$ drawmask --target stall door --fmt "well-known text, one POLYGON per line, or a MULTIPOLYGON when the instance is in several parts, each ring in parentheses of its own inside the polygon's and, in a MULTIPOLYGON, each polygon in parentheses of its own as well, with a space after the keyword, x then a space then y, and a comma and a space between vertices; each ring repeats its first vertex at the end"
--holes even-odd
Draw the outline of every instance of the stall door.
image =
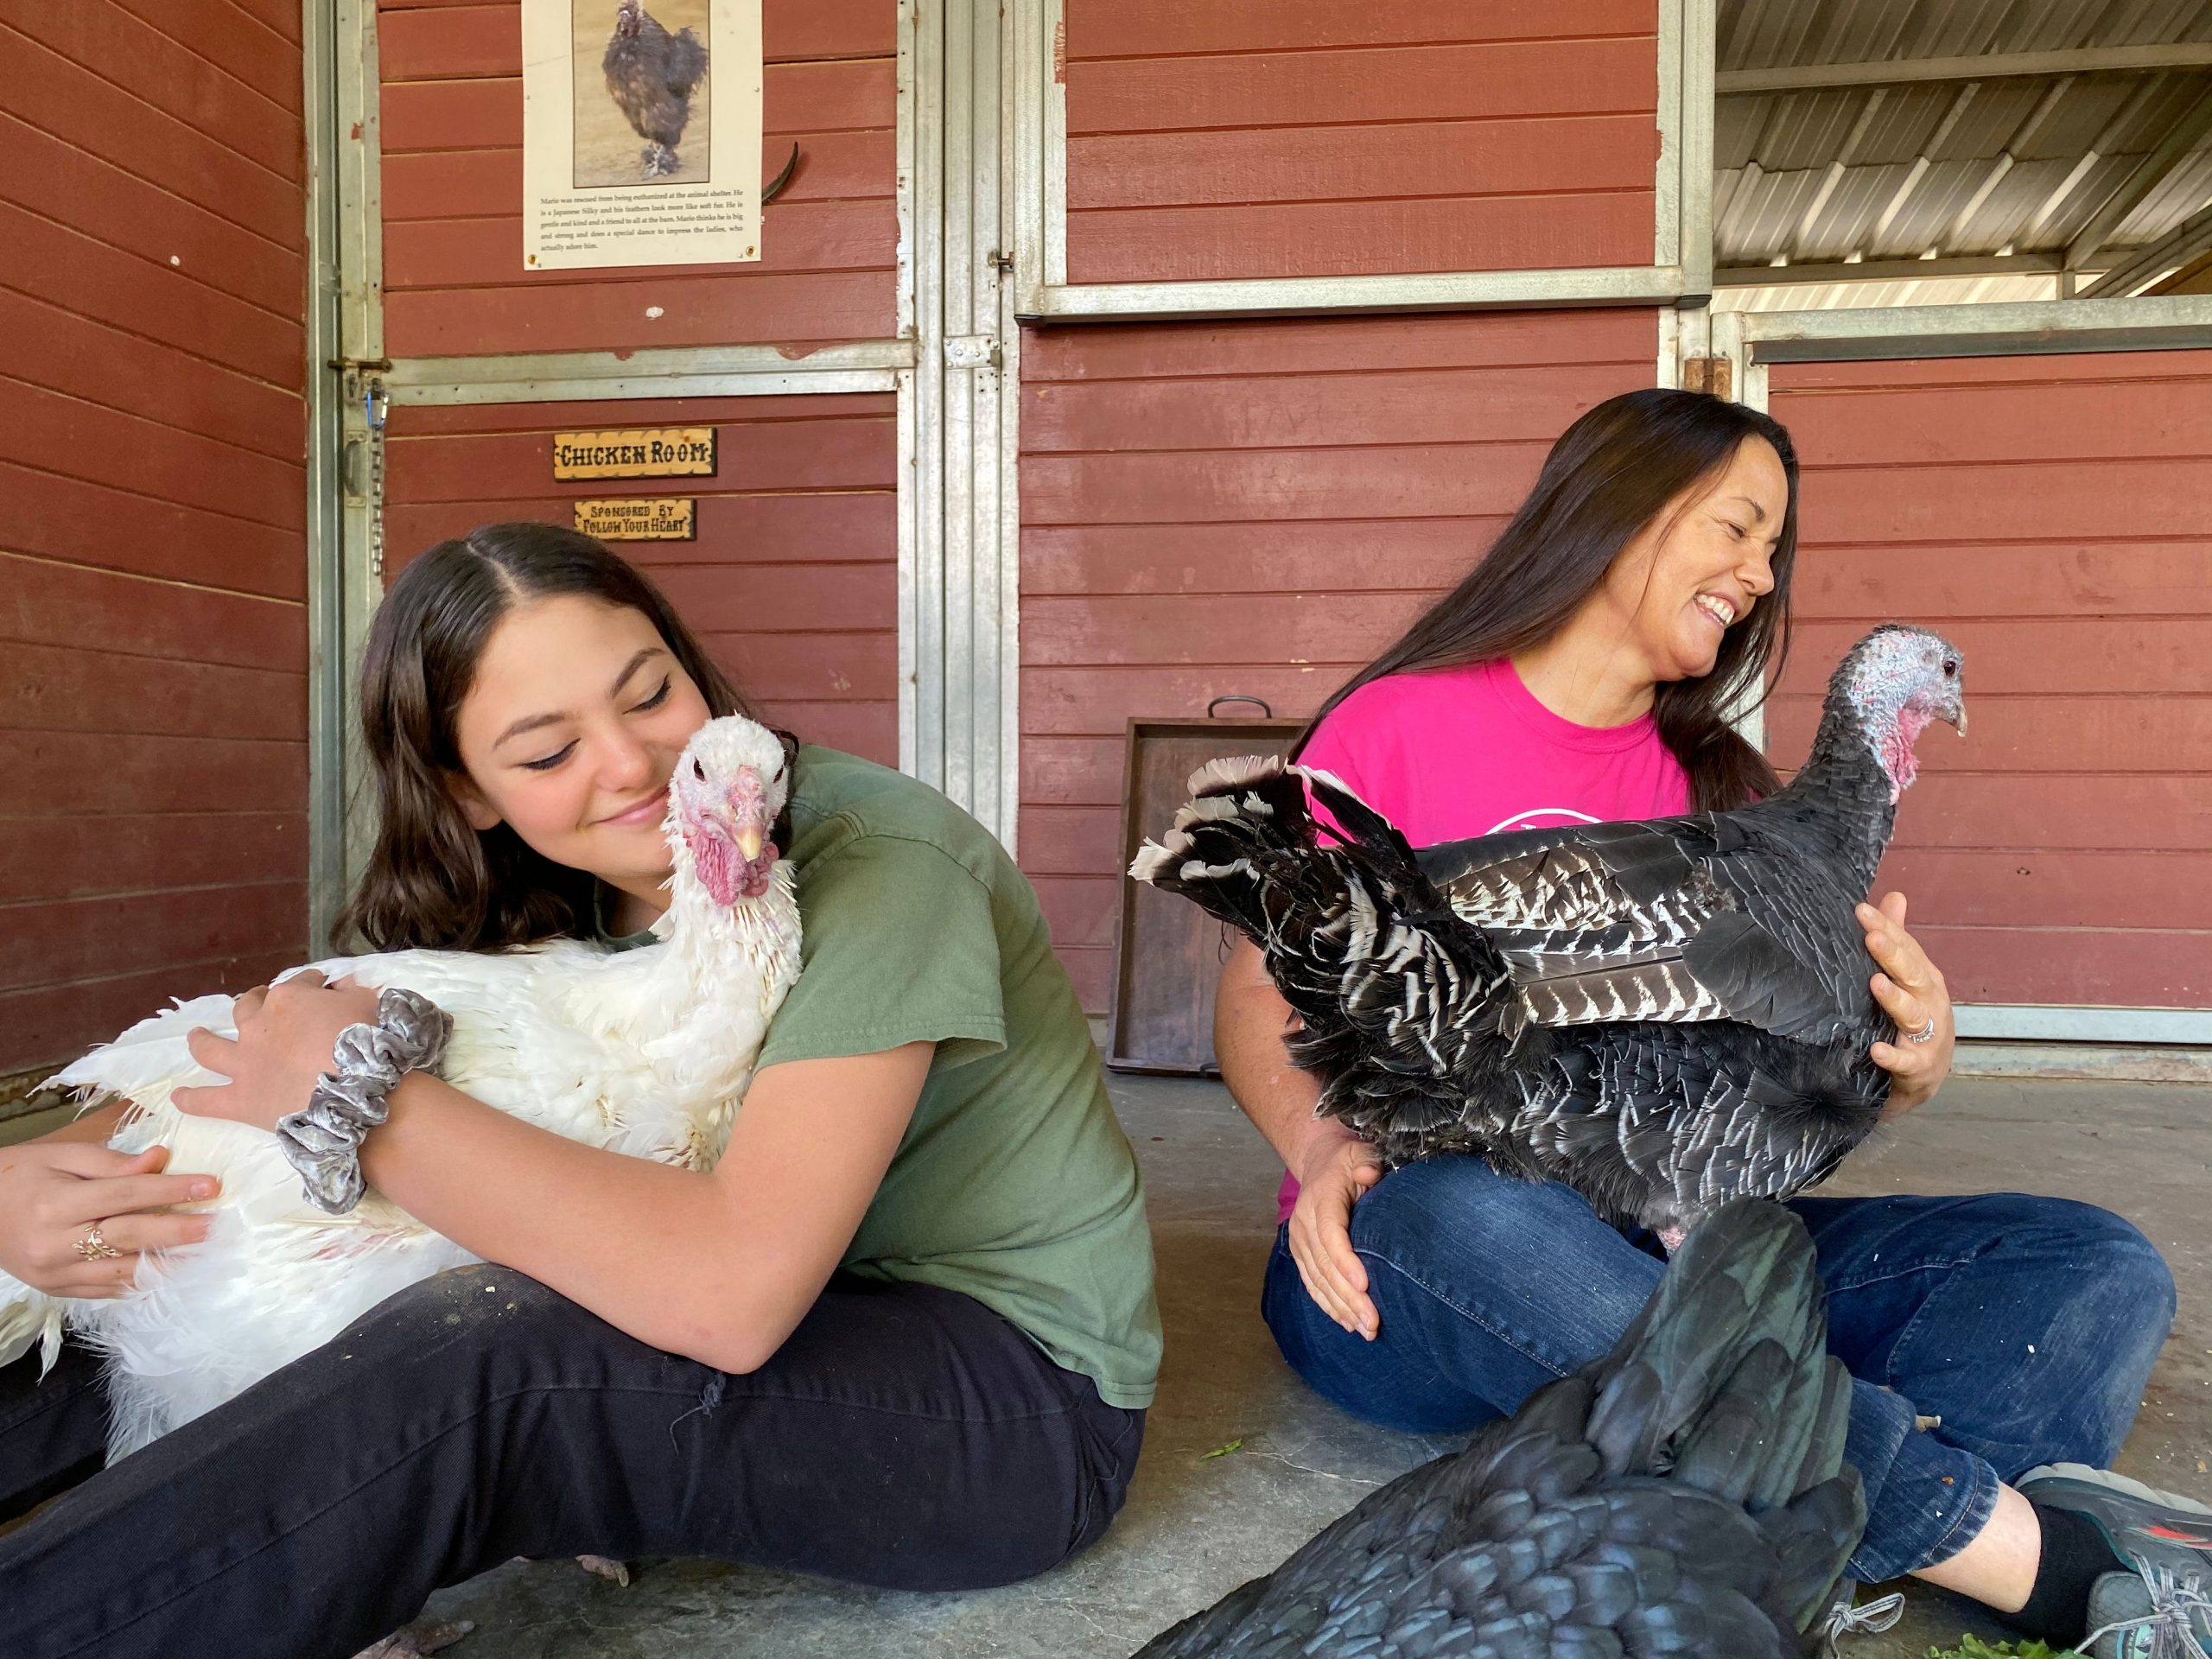
POLYGON ((1772 365, 1768 406, 1793 433, 1804 463, 1797 639, 1769 717, 1770 747, 1781 765, 1802 759, 1815 721, 1823 676, 1852 639, 1880 620, 1918 620, 1949 634, 1965 652, 1971 733, 1963 741, 1936 726, 1921 741, 1922 780, 1905 799, 1881 883, 1909 893, 1916 931, 1947 974, 1955 1000, 2006 1011, 1983 1035, 2125 1037, 2128 1021, 2094 1012, 2040 1020, 2034 1009, 2212 1009, 2212 351, 2175 351, 1772 365))

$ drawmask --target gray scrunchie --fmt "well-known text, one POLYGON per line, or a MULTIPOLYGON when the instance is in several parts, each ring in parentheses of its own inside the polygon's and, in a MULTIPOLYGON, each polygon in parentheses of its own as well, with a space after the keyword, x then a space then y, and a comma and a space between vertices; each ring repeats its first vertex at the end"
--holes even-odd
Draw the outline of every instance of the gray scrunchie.
POLYGON ((305 1197, 318 1208, 333 1215, 346 1213, 358 1205, 365 1189, 359 1165, 359 1148, 369 1130, 388 1121, 388 1094, 410 1071, 435 1069, 453 1031, 453 1019, 426 997, 405 988, 385 988, 379 992, 377 1024, 353 1024, 340 1033, 334 1048, 334 1071, 320 1077, 304 1109, 280 1118, 276 1128, 285 1158, 302 1177, 305 1197))

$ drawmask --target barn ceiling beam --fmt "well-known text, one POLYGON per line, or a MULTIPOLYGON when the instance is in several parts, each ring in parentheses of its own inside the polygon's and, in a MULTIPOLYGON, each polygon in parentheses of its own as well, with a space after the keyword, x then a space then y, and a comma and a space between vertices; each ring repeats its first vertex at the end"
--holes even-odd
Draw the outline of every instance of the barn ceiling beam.
POLYGON ((2212 68, 2212 43, 2178 43, 2164 45, 2102 47, 2030 53, 1721 70, 1715 76, 1715 94, 1723 96, 1851 87, 2109 72, 2212 68))
POLYGON ((1929 278, 2001 274, 2050 275, 2061 270, 2062 258, 2056 253, 2018 253, 2012 255, 1981 255, 1944 257, 1796 264, 1779 266, 1764 264, 1715 267, 1713 276, 1715 287, 1759 287, 1800 283, 1871 281, 1926 280, 1929 278))
POLYGON ((2212 96, 2200 98, 2153 149, 2125 178, 2079 232, 2067 251, 2067 268, 2077 270, 2093 257, 2120 224, 2186 159, 2201 140, 2212 131, 2212 96))
POLYGON ((2212 206, 2208 206, 2184 221, 2164 238, 2136 252, 2081 291, 2082 298, 2119 298, 2133 295, 2137 289, 2177 267, 2186 264, 2207 249, 2212 249, 2212 206))

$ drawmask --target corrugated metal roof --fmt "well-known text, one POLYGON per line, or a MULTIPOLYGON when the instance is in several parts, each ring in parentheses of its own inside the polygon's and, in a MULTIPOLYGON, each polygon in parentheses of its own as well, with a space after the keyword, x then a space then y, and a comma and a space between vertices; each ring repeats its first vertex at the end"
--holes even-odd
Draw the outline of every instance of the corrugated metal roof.
MULTIPOLYGON (((2212 68, 2113 70, 1722 93, 1715 108, 1715 263, 1721 268, 2028 255, 2024 266, 2049 270, 2158 146, 2190 120, 2212 113, 2212 68)), ((1718 67, 1726 73, 2082 50, 2212 44, 2212 0, 1719 0, 1718 67)), ((2109 232, 2087 268, 2099 270, 2166 236, 2212 200, 2212 132, 2207 132, 2109 232)))

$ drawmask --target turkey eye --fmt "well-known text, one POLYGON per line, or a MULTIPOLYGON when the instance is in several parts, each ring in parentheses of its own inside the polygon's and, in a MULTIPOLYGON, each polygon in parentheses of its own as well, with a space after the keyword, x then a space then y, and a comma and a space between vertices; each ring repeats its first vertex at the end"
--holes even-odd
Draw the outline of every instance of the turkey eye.
POLYGON ((695 778, 700 781, 705 781, 707 775, 702 763, 695 758, 692 765, 692 768, 695 778))
POLYGON ((1955 677, 1959 668, 1959 664, 1955 658, 1946 658, 1942 664, 1942 673, 1946 678, 1955 677))

